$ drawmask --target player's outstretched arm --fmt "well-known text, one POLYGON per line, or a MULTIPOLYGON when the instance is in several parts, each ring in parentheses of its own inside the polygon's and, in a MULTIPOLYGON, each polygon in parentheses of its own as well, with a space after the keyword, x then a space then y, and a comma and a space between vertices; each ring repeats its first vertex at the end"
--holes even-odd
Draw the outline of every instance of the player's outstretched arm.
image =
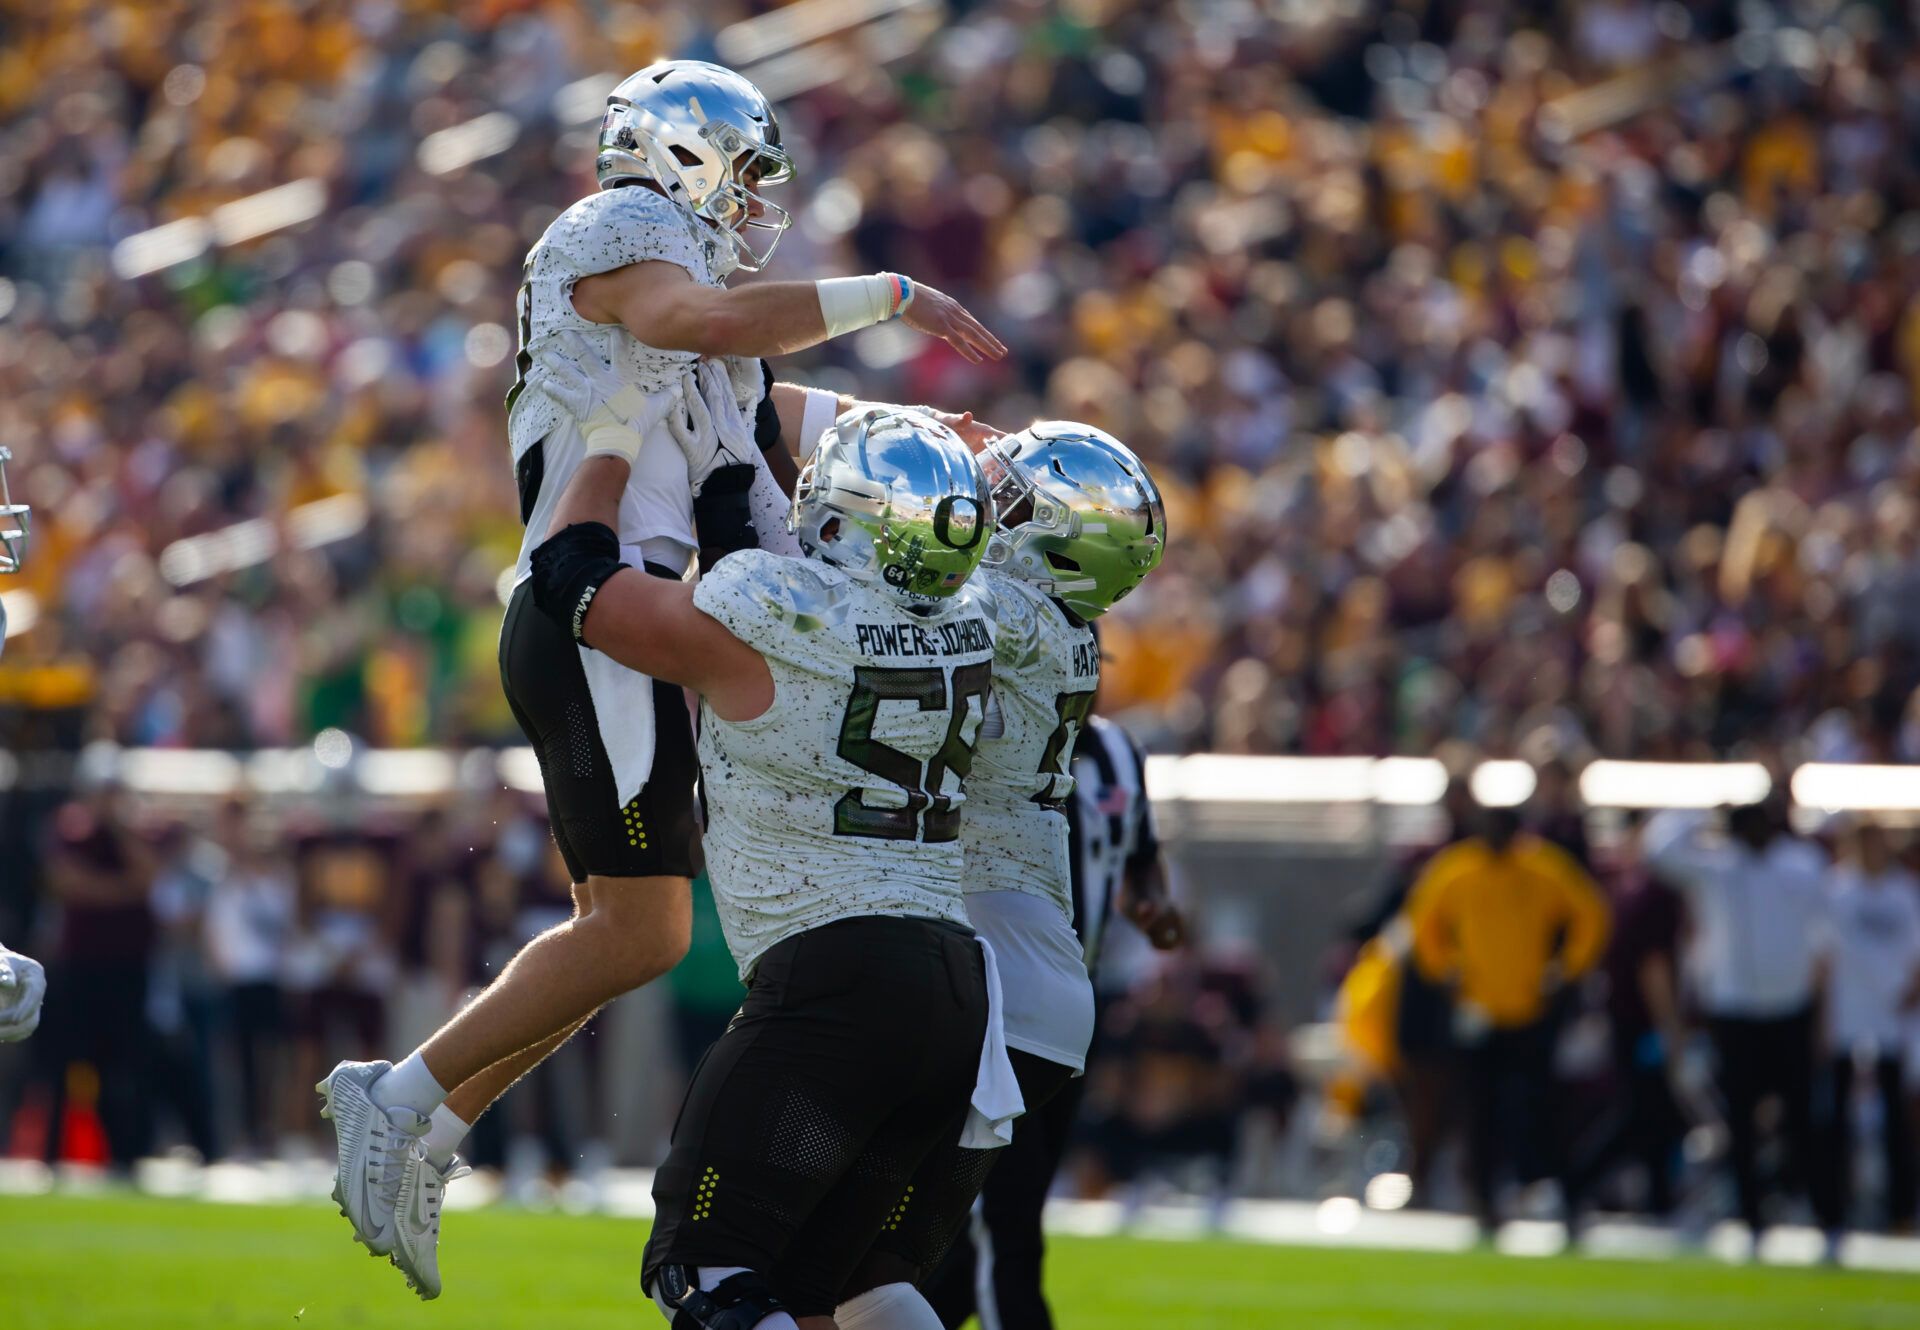
POLYGON ((581 316, 597 323, 619 323, 645 345, 712 356, 771 357, 801 350, 834 337, 895 318, 920 332, 945 340, 971 362, 1003 358, 1007 348, 955 300, 934 288, 891 273, 813 282, 758 282, 735 289, 701 285, 681 266, 656 259, 581 278, 573 290, 574 307, 581 316))
POLYGON ((623 457, 605 455, 586 458, 563 492, 546 539, 532 555, 533 593, 537 607, 578 641, 643 674, 695 689, 722 719, 740 722, 758 717, 773 703, 773 679, 764 658, 695 606, 690 585, 647 574, 621 562, 613 526, 630 467, 623 457))
MULTIPOLYGON (((853 396, 786 382, 777 382, 771 387, 770 395, 780 423, 780 442, 782 449, 802 459, 810 455, 821 434, 843 414, 866 403, 853 396)), ((971 412, 952 413, 931 406, 921 405, 908 408, 927 415, 951 429, 976 453, 991 440, 1005 432, 976 419, 971 412)))

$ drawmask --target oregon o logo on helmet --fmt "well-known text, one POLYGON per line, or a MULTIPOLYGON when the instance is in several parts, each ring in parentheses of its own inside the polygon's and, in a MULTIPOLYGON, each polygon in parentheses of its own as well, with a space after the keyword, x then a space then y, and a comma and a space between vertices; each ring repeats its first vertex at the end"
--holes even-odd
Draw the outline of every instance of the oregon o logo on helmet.
POLYGON ((934 532, 941 541, 950 547, 959 550, 970 550, 979 540, 984 530, 980 507, 976 499, 961 495, 949 495, 941 500, 934 514, 934 532))

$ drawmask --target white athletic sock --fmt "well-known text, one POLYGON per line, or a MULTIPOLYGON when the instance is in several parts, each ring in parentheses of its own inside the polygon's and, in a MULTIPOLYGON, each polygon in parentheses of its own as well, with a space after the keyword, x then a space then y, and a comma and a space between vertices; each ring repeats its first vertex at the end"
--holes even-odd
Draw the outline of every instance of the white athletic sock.
MULTIPOLYGON (((697 1267, 699 1286, 702 1290, 711 1290, 726 1278, 746 1271, 747 1267, 697 1267)), ((782 1311, 761 1319, 752 1330, 798 1330, 797 1322, 789 1313, 782 1311)), ((670 1322, 675 1318, 676 1309, 668 1305, 655 1288, 648 1288, 648 1292, 661 1312, 670 1322)))
POLYGON ((444 1170, 451 1161, 458 1147, 471 1129, 471 1124, 463 1120, 443 1102, 431 1114, 429 1129, 422 1140, 428 1159, 438 1168, 444 1170))
POLYGON ((415 1051, 370 1085, 369 1094, 374 1103, 381 1108, 405 1107, 424 1117, 431 1115, 446 1098, 448 1091, 441 1086, 428 1069, 419 1052, 415 1051))
POLYGON ((939 1315, 912 1284, 894 1283, 876 1288, 849 1299, 836 1308, 833 1319, 840 1330, 944 1330, 939 1315))

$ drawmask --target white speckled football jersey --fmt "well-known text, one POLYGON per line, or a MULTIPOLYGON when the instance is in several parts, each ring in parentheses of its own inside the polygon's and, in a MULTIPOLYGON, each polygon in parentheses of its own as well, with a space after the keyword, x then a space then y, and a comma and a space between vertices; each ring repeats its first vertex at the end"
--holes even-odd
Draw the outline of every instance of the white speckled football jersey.
MULTIPOLYGON (((558 216, 528 254, 517 300, 520 375, 507 398, 512 455, 516 468, 527 451, 546 439, 540 494, 523 516, 528 526, 516 576, 523 581, 532 549, 544 537, 551 508, 585 453, 576 424, 545 393, 522 390, 522 380, 534 362, 560 333, 577 332, 629 381, 646 393, 679 391, 682 374, 698 361, 697 353, 646 346, 620 325, 592 323, 575 310, 571 294, 579 279, 644 261, 665 261, 685 269, 696 282, 718 288, 719 238, 661 195, 638 185, 586 195, 558 216)), ((663 437, 642 448, 621 505, 618 534, 625 546, 668 541, 682 547, 682 563, 696 546, 692 523, 692 498, 683 453, 663 437)), ((756 361, 752 369, 728 367, 739 391, 759 369, 756 361)))
POLYGON ((994 721, 980 739, 971 776, 965 828, 967 893, 1018 890, 1051 899, 1071 918, 1071 876, 1063 805, 1074 787, 1070 767, 1074 742, 1090 711, 1099 679, 1099 648, 1089 627, 1074 625, 1045 594, 1023 580, 983 569, 974 578, 990 596, 995 620, 996 654, 993 667, 994 721))
POLYGON ((925 917, 967 923, 962 898, 961 807, 991 684, 994 632, 982 595, 971 585, 926 616, 909 613, 889 597, 823 563, 750 549, 727 556, 700 580, 694 604, 767 659, 776 686, 772 708, 755 720, 734 724, 703 710, 699 747, 708 817, 705 852, 724 931, 744 979, 762 952, 789 936, 848 917, 879 915, 925 917))

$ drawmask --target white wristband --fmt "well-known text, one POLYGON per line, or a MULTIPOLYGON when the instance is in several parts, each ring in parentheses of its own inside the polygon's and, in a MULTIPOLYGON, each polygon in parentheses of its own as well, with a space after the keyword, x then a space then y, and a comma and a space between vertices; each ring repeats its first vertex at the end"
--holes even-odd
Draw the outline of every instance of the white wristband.
POLYGON ((898 274, 882 273, 861 277, 833 278, 816 281, 816 290, 828 337, 836 337, 895 318, 912 302, 913 286, 909 279, 898 274))
POLYGON ((829 391, 810 387, 804 389, 805 395, 798 445, 798 458, 803 462, 812 456, 823 433, 835 423, 839 409, 839 396, 829 391))

